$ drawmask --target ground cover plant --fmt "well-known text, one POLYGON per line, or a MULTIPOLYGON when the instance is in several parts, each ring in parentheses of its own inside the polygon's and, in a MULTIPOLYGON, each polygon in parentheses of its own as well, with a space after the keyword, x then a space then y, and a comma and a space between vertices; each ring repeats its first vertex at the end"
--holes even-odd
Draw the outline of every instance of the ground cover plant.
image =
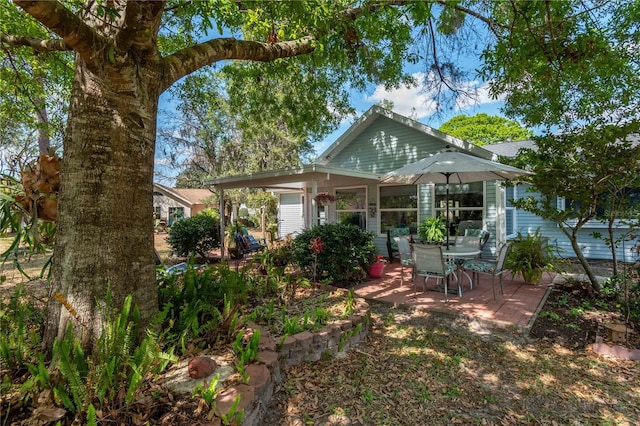
MULTIPOLYGON (((93 351, 85 351, 70 332, 54 346, 51 354, 40 350, 46 293, 33 298, 22 286, 6 287, 0 307, 2 326, 2 341, 0 345, 3 423, 32 422, 42 419, 59 420, 61 425, 77 422, 91 424, 113 421, 128 423, 144 422, 175 424, 173 397, 169 391, 158 385, 161 373, 169 363, 205 352, 227 354, 234 362, 237 372, 226 384, 247 381, 245 370, 248 363, 255 361, 259 334, 248 330, 245 323, 249 320, 265 326, 273 335, 281 338, 303 331, 312 330, 349 315, 353 309, 354 297, 346 292, 329 292, 313 288, 304 277, 285 274, 284 269, 268 265, 269 274, 262 274, 252 262, 235 271, 225 263, 196 269, 192 259, 183 274, 158 273, 158 302, 162 309, 150 329, 143 333, 145 338, 137 345, 139 313, 129 297, 121 311, 108 314, 111 319, 93 351)), ((191 420, 211 418, 216 408, 210 404, 216 393, 215 389, 204 389, 194 392, 185 406, 191 420), (193 410, 192 405, 206 404, 209 409, 193 410)), ((50 303, 61 303, 78 321, 77 326, 84 326, 72 302, 56 294, 50 303)), ((220 414, 223 424, 233 424, 243 417, 239 410, 233 414, 220 414)), ((112 311, 108 298, 105 314, 112 311)))

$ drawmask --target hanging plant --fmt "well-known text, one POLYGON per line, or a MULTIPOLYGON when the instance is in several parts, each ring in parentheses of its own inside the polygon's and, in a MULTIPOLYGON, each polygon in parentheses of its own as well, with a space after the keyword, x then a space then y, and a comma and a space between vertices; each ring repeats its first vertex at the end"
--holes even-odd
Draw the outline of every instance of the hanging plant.
POLYGON ((317 204, 324 205, 332 203, 336 201, 336 196, 332 195, 327 192, 322 192, 317 194, 314 198, 317 204))

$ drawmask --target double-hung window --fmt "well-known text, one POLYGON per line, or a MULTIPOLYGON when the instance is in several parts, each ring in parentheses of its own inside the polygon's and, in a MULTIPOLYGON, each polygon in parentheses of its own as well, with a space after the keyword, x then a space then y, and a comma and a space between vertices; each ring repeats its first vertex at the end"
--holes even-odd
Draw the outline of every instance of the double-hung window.
POLYGON ((412 235, 417 233, 418 219, 418 198, 416 185, 398 185, 396 186, 383 186, 379 187, 380 225, 380 230, 381 234, 385 234, 388 229, 400 227, 410 227, 412 235))
POLYGON ((356 187, 354 188, 344 188, 336 190, 336 209, 337 219, 339 223, 349 223, 359 226, 361 229, 366 230, 367 204, 367 192, 365 187, 356 187))
MULTIPOLYGON (((456 232, 457 225, 464 221, 470 227, 481 229, 484 209, 484 185, 482 181, 462 184, 449 184, 449 191, 448 199, 449 207, 449 221, 451 225, 450 233, 456 232)), ((446 184, 439 184, 435 186, 435 208, 436 216, 441 216, 445 219, 447 208, 446 184)))

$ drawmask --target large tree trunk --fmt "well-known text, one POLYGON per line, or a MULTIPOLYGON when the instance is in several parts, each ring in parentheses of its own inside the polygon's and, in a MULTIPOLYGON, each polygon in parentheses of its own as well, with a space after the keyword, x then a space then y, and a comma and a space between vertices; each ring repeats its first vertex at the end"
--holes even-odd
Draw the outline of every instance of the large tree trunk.
POLYGON ((113 295, 114 307, 120 307, 126 295, 131 294, 141 313, 142 324, 146 325, 158 310, 155 280, 152 207, 152 190, 157 107, 159 95, 159 76, 153 70, 128 64, 116 69, 107 69, 99 76, 89 71, 82 60, 77 59, 67 131, 65 135, 63 163, 56 242, 53 265, 53 287, 60 295, 50 305, 48 327, 45 333, 45 344, 50 344, 64 333, 69 322, 74 322, 74 333, 88 347, 102 331, 101 305, 110 285, 113 295))

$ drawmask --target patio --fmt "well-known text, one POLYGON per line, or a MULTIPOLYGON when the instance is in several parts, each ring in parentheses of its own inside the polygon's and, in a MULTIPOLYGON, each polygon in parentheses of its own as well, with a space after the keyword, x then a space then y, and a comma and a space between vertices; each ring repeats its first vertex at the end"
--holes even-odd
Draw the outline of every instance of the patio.
MULTIPOLYGON (((496 278, 496 301, 493 296, 490 276, 480 274, 479 283, 475 285, 473 290, 469 290, 466 276, 464 280, 464 293, 462 298, 450 293, 446 303, 444 293, 430 290, 422 292, 422 282, 418 281, 416 296, 414 298, 414 287, 411 281, 411 269, 405 268, 405 284, 401 286, 401 271, 400 262, 385 265, 385 272, 383 278, 371 279, 357 285, 353 289, 357 295, 366 299, 409 306, 423 310, 460 313, 472 319, 500 326, 514 326, 524 331, 528 331, 544 303, 552 285, 555 274, 544 274, 541 284, 537 286, 525 284, 521 277, 514 278, 508 272, 503 276, 504 296, 500 292, 498 278, 496 278)), ((427 288, 433 288, 436 280, 430 279, 427 288)), ((422 280, 421 276, 415 280, 422 280)))

